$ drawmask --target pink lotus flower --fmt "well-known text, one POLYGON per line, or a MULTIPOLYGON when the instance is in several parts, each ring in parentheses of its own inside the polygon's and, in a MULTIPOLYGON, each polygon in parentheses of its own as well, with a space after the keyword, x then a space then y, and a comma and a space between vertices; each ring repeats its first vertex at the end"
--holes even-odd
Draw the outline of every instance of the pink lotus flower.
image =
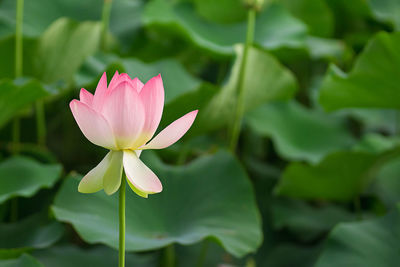
POLYGON ((80 92, 80 100, 73 99, 70 103, 70 108, 79 127, 89 141, 110 150, 103 160, 82 179, 78 188, 79 192, 86 193, 93 193, 103 189, 109 195, 117 191, 121 184, 122 171, 124 167, 128 183, 134 192, 143 197, 162 191, 162 185, 157 177, 139 158, 141 151, 147 149, 160 149, 168 147, 180 139, 188 130, 194 121, 198 111, 193 111, 176 120, 168 126, 152 139, 161 119, 164 103, 164 90, 161 75, 152 78, 145 85, 137 78, 131 79, 128 74, 116 72, 108 86, 105 72, 102 76, 98 84, 94 95, 82 88, 80 92))

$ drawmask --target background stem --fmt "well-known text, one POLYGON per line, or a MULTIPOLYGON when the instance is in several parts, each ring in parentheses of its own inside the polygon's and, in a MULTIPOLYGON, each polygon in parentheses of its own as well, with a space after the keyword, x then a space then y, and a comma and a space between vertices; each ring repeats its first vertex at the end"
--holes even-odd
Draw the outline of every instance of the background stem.
POLYGON ((16 21, 15 52, 15 77, 18 78, 22 76, 23 66, 23 18, 24 0, 17 0, 16 15, 16 21))
POLYGON ((125 201, 126 181, 125 174, 123 174, 120 188, 119 203, 119 267, 124 267, 125 265, 125 201))
POLYGON ((248 55, 248 51, 254 40, 255 22, 256 13, 255 9, 249 9, 248 12, 247 31, 246 42, 244 48, 242 59, 240 67, 238 81, 237 86, 238 98, 237 100, 235 116, 231 130, 230 137, 230 151, 235 152, 237 145, 240 132, 241 125, 244 112, 244 83, 246 64, 248 55))
POLYGON ((175 261, 175 249, 173 244, 169 244, 165 249, 164 253, 164 262, 163 267, 174 267, 176 262, 175 261))
MULTIPOLYGON (((15 40, 15 78, 18 78, 22 76, 23 64, 23 16, 24 0, 17 0, 16 5, 16 17, 15 40)), ((12 151, 15 155, 19 152, 20 134, 20 125, 19 118, 17 117, 13 119, 12 134, 12 151)))
POLYGON ((102 12, 101 29, 101 48, 103 51, 107 51, 107 36, 109 28, 109 23, 111 10, 112 4, 112 0, 104 0, 103 8, 102 12))

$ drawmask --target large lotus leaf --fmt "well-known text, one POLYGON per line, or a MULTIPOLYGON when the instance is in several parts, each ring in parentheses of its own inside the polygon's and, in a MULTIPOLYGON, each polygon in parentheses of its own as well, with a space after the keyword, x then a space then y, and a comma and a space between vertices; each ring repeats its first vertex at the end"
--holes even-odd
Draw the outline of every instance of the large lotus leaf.
POLYGON ((341 266, 364 267, 375 267, 380 266, 393 267, 398 266, 399 243, 400 235, 400 212, 398 207, 393 212, 383 217, 376 219, 358 222, 342 223, 335 227, 329 236, 324 249, 317 262, 316 267, 332 267, 341 266))
MULTIPOLYGON (((214 155, 201 158, 186 166, 167 166, 154 158, 146 162, 159 177, 163 183, 163 192, 152 196, 148 199, 143 199, 128 189, 126 203, 126 247, 128 251, 142 251, 160 248, 175 242, 187 245, 196 243, 207 237, 214 238, 230 253, 236 256, 242 256, 256 250, 260 244, 262 238, 260 217, 256 206, 251 184, 240 164, 229 154, 225 152, 220 152, 214 155)), ((71 223, 83 239, 90 243, 103 243, 118 249, 118 193, 108 197, 104 192, 93 194, 81 194, 76 190, 80 179, 68 177, 55 199, 53 210, 58 220, 71 223)))
POLYGON ((398 78, 400 75, 400 33, 389 33, 381 32, 374 37, 367 45, 356 61, 354 67, 348 75, 344 73, 333 65, 328 72, 321 86, 320 97, 319 101, 325 109, 330 111, 345 108, 356 107, 369 108, 373 107, 378 108, 391 108, 400 109, 400 103, 398 100, 400 97, 400 90, 398 78))
POLYGON ((127 73, 132 77, 137 77, 143 81, 141 82, 146 82, 151 78, 161 73, 165 90, 165 102, 167 104, 176 98, 187 93, 193 93, 199 88, 201 81, 187 72, 181 64, 177 61, 172 59, 168 59, 150 63, 146 63, 134 58, 119 58, 117 55, 100 53, 95 56, 91 57, 86 61, 81 70, 76 77, 76 83, 82 87, 90 84, 93 88, 100 78, 99 74, 100 74, 108 69, 110 65, 118 66, 118 71, 127 73))
POLYGON ((43 265, 34 258, 31 256, 27 254, 24 254, 18 258, 14 259, 0 260, 0 266, 5 267, 44 267, 43 265))
MULTIPOLYGON (((67 17, 79 21, 100 21, 101 17, 104 0, 87 0, 83 1, 77 0, 38 0, 34 1, 25 1, 24 6, 24 22, 23 27, 25 36, 36 37, 42 34, 50 24, 62 17, 67 17)), ((115 35, 121 39, 130 39, 135 35, 133 34, 141 25, 140 14, 142 13, 143 5, 143 1, 113 0, 110 18, 110 31, 115 35)), ((10 34, 15 31, 15 13, 16 1, 12 0, 4 0, 0 2, 0 36, 10 34)))
POLYGON ((398 32, 400 28, 400 18, 398 14, 400 13, 400 1, 396 0, 368 0, 368 3, 374 16, 379 20, 384 22, 388 22, 392 24, 398 32))
MULTIPOLYGON (((292 98, 297 88, 297 84, 293 74, 276 60, 273 56, 266 52, 255 48, 249 48, 248 55, 245 71, 244 82, 245 85, 244 90, 245 111, 253 109, 267 102, 275 100, 283 100, 292 98)), ((241 46, 236 46, 237 57, 231 71, 229 79, 225 86, 219 91, 211 101, 208 107, 199 113, 201 126, 204 129, 212 129, 222 127, 234 119, 234 112, 238 94, 238 87, 239 73, 243 50, 241 46)))
POLYGON ((301 20, 306 23, 309 28, 310 34, 318 36, 328 37, 332 35, 333 31, 334 22, 334 18, 332 13, 325 1, 317 0, 280 0, 281 3, 294 15, 301 20))
MULTIPOLYGON (((33 251, 33 256, 46 267, 86 267, 90 266, 103 267, 118 266, 118 251, 107 247, 101 246, 85 249, 70 245, 61 245, 40 250, 33 251)), ((158 255, 148 254, 150 255, 141 255, 130 253, 126 253, 126 266, 145 267, 157 266, 158 255)))
MULTIPOLYGON (((185 3, 172 4, 171 2, 163 0, 152 0, 147 5, 144 12, 143 21, 145 25, 163 27, 167 28, 172 31, 178 31, 197 46, 202 48, 215 54, 229 56, 234 54, 234 45, 238 43, 244 43, 246 35, 246 22, 227 24, 220 24, 212 23, 199 16, 195 11, 192 5, 185 3)), ((274 4, 269 6, 263 12, 259 14, 257 20, 255 28, 255 42, 264 48, 271 49, 275 49, 284 47, 293 48, 305 47, 305 42, 307 27, 300 21, 291 16, 283 7, 274 4)))
POLYGON ((374 165, 379 158, 378 154, 358 151, 340 151, 328 155, 320 162, 314 166, 303 163, 295 162, 291 163, 285 170, 275 190, 278 194, 292 197, 296 197, 306 199, 319 199, 343 201, 351 201, 362 192, 372 179, 371 174, 368 172, 373 169, 374 165))
POLYGON ((0 257, 14 257, 17 255, 34 248, 45 248, 53 244, 61 238, 64 232, 63 224, 55 221, 50 221, 41 214, 36 214, 14 223, 4 223, 0 224, 0 257))
POLYGON ((361 141, 354 146, 351 150, 334 152, 325 157, 320 163, 312 165, 298 162, 291 162, 284 172, 275 190, 278 194, 307 199, 321 199, 341 201, 350 201, 364 192, 374 179, 381 167, 399 155, 399 138, 389 138, 374 134, 370 134, 363 137, 361 141))
POLYGON ((87 22, 77 23, 65 18, 61 18, 53 23, 44 33, 39 39, 36 54, 35 52, 36 60, 34 66, 36 76, 45 82, 50 83, 57 82, 61 80, 67 82, 71 82, 74 75, 86 58, 96 52, 100 43, 100 35, 101 25, 97 22, 87 22))
POLYGON ((294 160, 304 160, 312 162, 318 162, 328 154, 341 149, 347 148, 353 143, 353 139, 350 133, 346 129, 343 120, 325 114, 319 111, 307 109, 296 102, 293 101, 289 102, 282 102, 265 104, 249 112, 245 117, 246 121, 255 132, 260 135, 272 138, 275 146, 278 152, 282 157, 294 160))
POLYGON ((49 91, 45 89, 41 83, 35 80, 22 81, 13 81, 6 79, 0 81, 0 128, 19 112, 29 107, 38 100, 50 95, 49 91))
POLYGON ((60 164, 44 164, 23 156, 15 156, 5 160, 0 163, 0 204, 10 198, 19 196, 28 197, 33 196, 41 188, 51 188, 58 179, 60 177, 62 168, 60 164))

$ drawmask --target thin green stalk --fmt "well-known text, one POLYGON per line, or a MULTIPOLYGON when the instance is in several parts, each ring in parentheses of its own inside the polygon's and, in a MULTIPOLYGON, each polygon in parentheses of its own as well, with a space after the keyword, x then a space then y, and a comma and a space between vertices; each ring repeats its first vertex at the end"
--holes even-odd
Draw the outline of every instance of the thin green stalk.
MULTIPOLYGON (((15 77, 18 78, 23 75, 23 18, 24 0, 17 0, 16 17, 16 31, 15 54, 15 77)), ((36 102, 36 119, 38 140, 38 144, 43 145, 45 144, 46 129, 45 128, 45 120, 43 102, 36 102)), ((19 133, 15 133, 15 136, 19 136, 19 133)), ((17 118, 15 118, 15 121, 20 120, 17 118)), ((19 141, 19 139, 15 141, 19 141)))
POLYGON ((101 49, 104 51, 108 50, 107 49, 107 37, 109 26, 110 16, 112 4, 112 0, 104 0, 103 8, 102 12, 101 29, 101 49))
POLYGON ((126 180, 125 173, 122 177, 122 178, 119 195, 119 267, 124 267, 125 265, 125 204, 126 180))
POLYGON ((202 246, 199 257, 198 258, 196 266, 199 267, 203 267, 205 262, 208 250, 209 244, 208 240, 204 240, 202 246))
POLYGON ((15 39, 16 37, 15 44, 15 77, 17 78, 22 76, 23 64, 23 18, 24 0, 17 0, 16 13, 16 34, 15 39))
MULTIPOLYGON (((15 78, 21 77, 23 73, 23 18, 24 0, 17 0, 16 7, 16 17, 15 40, 15 78)), ((18 117, 15 117, 12 124, 12 154, 18 154, 20 149, 20 121, 18 117)), ((11 200, 10 209, 10 220, 13 222, 17 220, 18 216, 18 200, 19 199, 15 198, 11 200)))
POLYGON ((244 112, 244 84, 245 72, 248 55, 248 51, 252 44, 253 44, 254 38, 256 11, 253 7, 252 8, 248 10, 247 32, 246 41, 244 48, 242 59, 240 66, 237 88, 238 96, 235 115, 232 128, 230 134, 230 148, 232 152, 235 152, 237 145, 240 132, 241 125, 244 112))
POLYGON ((174 267, 175 265, 175 249, 173 243, 165 248, 164 261, 163 267, 174 267))
POLYGON ((43 101, 37 101, 36 104, 36 116, 37 136, 37 143, 40 145, 45 145, 46 141, 46 132, 45 113, 44 105, 43 101))
MULTIPOLYGON (((22 36, 23 30, 23 18, 24 0, 17 0, 16 13, 16 17, 15 40, 15 78, 18 78, 22 76, 23 64, 23 34, 22 36)), ((13 154, 17 154, 19 150, 20 136, 20 125, 19 118, 17 117, 13 119, 12 134, 12 141, 13 143, 12 148, 13 154)))

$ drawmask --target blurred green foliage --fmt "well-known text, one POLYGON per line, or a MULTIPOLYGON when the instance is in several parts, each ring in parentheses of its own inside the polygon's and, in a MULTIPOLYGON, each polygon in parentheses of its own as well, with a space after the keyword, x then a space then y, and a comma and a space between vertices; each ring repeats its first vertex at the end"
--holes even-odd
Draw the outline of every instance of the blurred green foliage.
POLYGON ((84 138, 72 117, 67 103, 77 97, 81 86, 93 92, 101 73, 106 72, 109 80, 116 70, 145 81, 161 72, 164 82, 166 101, 160 129, 188 111, 199 109, 199 115, 192 128, 180 142, 165 150, 143 153, 143 158, 163 182, 164 192, 143 200, 130 191, 127 197, 127 266, 216 266, 220 265, 281 267, 292 266, 351 266, 357 267, 396 266, 399 252, 400 150, 400 36, 400 0, 268 0, 256 15, 254 43, 249 47, 244 61, 248 9, 242 0, 113 0, 108 27, 102 16, 104 0, 47 0, 25 1, 23 20, 23 65, 22 78, 15 75, 16 0, 0 0, 0 266, 38 267, 69 266, 115 266, 117 262, 117 195, 110 197, 101 192, 90 195, 77 193, 77 181, 104 157, 106 151, 93 145, 84 138), (244 115, 237 151, 228 152, 230 130, 238 103, 238 87, 243 86, 244 115), (44 103, 46 123, 46 144, 36 144, 39 133, 36 119, 41 115, 38 103, 44 103), (19 139, 15 134, 19 122, 19 139))

